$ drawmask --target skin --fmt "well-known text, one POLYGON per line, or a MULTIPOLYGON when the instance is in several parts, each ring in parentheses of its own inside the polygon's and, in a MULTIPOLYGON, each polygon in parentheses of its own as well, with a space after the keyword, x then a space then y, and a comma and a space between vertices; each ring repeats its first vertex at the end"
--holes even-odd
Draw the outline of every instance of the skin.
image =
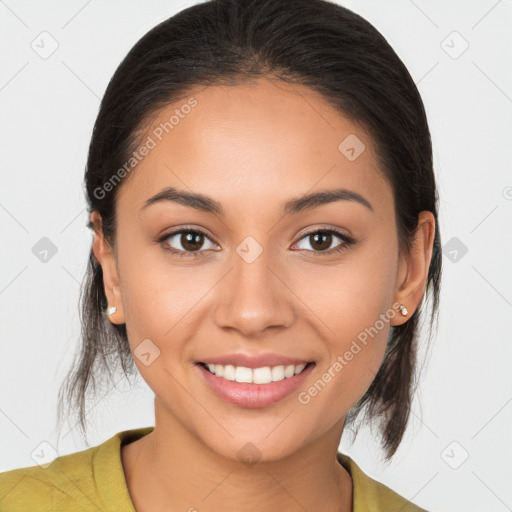
MULTIPOLYGON (((91 218, 95 224, 94 253, 102 266, 107 300, 118 309, 109 320, 126 325, 132 351, 147 337, 160 349, 160 356, 147 366, 134 356, 139 372, 155 394, 155 427, 153 433, 122 447, 122 461, 128 488, 137 511, 184 510, 215 511, 230 510, 309 510, 352 511, 352 482, 349 473, 335 460, 348 410, 366 392, 382 362, 390 325, 405 323, 420 303, 425 288, 434 239, 434 216, 429 212, 420 213, 416 238, 408 259, 399 253, 392 189, 380 170, 374 144, 364 129, 341 115, 322 96, 308 88, 266 78, 242 85, 199 87, 189 92, 199 103, 139 164, 117 191, 117 247, 111 248, 101 233, 101 217, 94 211, 91 218), (269 407, 249 409, 223 401, 203 381, 194 362, 212 356, 236 352, 251 354, 273 352, 317 363, 302 388, 269 407), (350 346, 359 333, 376 322, 396 302, 406 305, 409 315, 396 314, 362 350, 305 406, 298 401, 298 393, 308 389, 350 346), (305 194, 341 187, 357 192, 371 203, 373 211, 354 201, 335 201, 306 212, 283 216, 282 203, 305 194), (209 195, 224 206, 224 218, 172 202, 155 203, 141 212, 144 201, 168 186, 209 195), (172 255, 163 246, 185 251, 181 235, 158 244, 158 237, 187 225, 205 231, 209 237, 194 243, 204 254, 196 259, 172 255), (355 243, 332 255, 322 255, 322 245, 306 234, 332 227, 354 238, 355 243), (355 134, 367 148, 351 162, 337 148, 349 134, 355 134), (250 264, 238 255, 236 249, 248 235, 254 238, 264 251, 250 264), (237 453, 248 441, 254 444, 262 456, 252 467, 238 459, 237 453)), ((162 108, 150 128, 169 118, 185 101, 162 108)), ((334 235, 324 245, 324 252, 345 242, 334 235)))

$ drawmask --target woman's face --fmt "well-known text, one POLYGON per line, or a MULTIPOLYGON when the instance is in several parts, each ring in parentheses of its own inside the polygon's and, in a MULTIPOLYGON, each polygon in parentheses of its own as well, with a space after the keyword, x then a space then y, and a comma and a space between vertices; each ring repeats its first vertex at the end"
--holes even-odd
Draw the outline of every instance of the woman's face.
MULTIPOLYGON (((311 89, 263 79, 251 84, 194 88, 186 98, 161 110, 143 138, 136 167, 117 191, 117 266, 105 273, 110 305, 118 306, 112 322, 125 323, 138 371, 156 395, 156 424, 179 425, 215 452, 232 460, 253 449, 261 460, 275 460, 323 438, 340 435, 346 413, 369 387, 382 361, 390 326, 405 322, 394 305, 408 269, 399 255, 392 189, 380 172, 373 142, 362 128, 340 115, 329 103, 311 89), (312 362, 302 373, 273 384, 244 384, 211 374, 198 362, 230 362, 229 356, 247 356, 246 367, 289 366, 294 362, 312 362), (171 186, 176 193, 199 194, 205 199, 189 201, 165 199, 147 201, 171 186), (300 202, 301 197, 343 189, 348 192, 338 200, 300 202), (250 358, 272 354, 273 360, 256 361, 250 358), (195 235, 187 230, 201 230, 205 235, 195 235), (162 238, 183 228, 184 233, 162 238), (284 208, 292 200, 295 207, 284 208)), ((235 369, 235 379, 244 380, 247 371, 235 369)), ((264 368, 257 373, 264 380, 273 374, 264 368)))

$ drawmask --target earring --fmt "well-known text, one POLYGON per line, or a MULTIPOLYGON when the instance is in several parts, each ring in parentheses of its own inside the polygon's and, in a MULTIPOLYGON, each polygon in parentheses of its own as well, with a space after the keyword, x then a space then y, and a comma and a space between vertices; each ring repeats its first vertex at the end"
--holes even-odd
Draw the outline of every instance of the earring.
POLYGON ((115 313, 117 310, 116 306, 113 306, 108 309, 108 314, 109 316, 115 313))
POLYGON ((408 314, 408 310, 407 309, 404 305, 400 305, 399 309, 400 309, 402 315, 405 316, 408 314))

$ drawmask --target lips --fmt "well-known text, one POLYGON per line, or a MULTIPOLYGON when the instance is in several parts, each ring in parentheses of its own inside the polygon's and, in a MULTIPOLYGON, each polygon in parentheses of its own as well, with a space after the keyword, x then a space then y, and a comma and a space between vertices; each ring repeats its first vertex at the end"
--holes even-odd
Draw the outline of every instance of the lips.
POLYGON ((210 372, 204 363, 197 363, 195 366, 197 374, 210 390, 221 399, 238 407, 253 408, 262 408, 270 406, 288 397, 295 392, 305 381, 313 371, 316 365, 313 363, 307 364, 301 372, 290 377, 274 382, 262 384, 239 382, 220 377, 210 372))

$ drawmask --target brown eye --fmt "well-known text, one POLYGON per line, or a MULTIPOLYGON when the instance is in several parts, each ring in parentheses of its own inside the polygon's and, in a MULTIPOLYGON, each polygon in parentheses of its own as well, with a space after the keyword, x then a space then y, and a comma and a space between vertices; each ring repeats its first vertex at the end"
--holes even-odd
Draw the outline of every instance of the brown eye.
POLYGON ((319 232, 308 236, 312 243, 312 247, 317 250, 323 251, 329 249, 332 243, 333 236, 329 233, 319 232))
POLYGON ((201 248, 204 242, 204 235, 198 233, 188 232, 186 233, 181 233, 180 236, 179 241, 183 248, 188 251, 195 251, 201 248))
POLYGON ((195 257, 201 255, 205 252, 204 247, 206 241, 210 241, 211 245, 208 249, 216 246, 205 233, 196 229, 187 229, 183 228, 181 229, 170 233, 160 238, 158 242, 163 245, 165 249, 180 256, 190 256, 195 257))
POLYGON ((355 242, 351 238, 335 230, 328 230, 324 229, 308 233, 301 238, 301 240, 307 240, 312 249, 311 250, 303 247, 300 249, 321 253, 330 254, 342 251, 355 242), (341 242, 333 248, 329 249, 337 237, 341 242))

